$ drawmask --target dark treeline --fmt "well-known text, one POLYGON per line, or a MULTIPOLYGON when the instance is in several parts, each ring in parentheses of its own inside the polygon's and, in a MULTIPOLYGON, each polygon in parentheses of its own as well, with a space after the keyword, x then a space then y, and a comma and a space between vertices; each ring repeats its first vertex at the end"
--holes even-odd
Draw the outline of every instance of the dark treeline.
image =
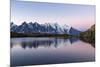
POLYGON ((10 32, 11 34, 10 38, 11 36, 11 38, 16 37, 60 37, 64 38, 73 37, 71 35, 65 34, 54 34, 42 33, 30 33, 26 34, 20 33, 10 32))

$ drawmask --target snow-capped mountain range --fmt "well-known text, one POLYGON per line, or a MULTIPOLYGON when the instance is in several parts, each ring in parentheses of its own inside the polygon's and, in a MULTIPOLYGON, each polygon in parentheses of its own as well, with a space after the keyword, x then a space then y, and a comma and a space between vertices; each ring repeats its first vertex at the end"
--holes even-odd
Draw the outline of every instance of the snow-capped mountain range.
POLYGON ((28 23, 24 22, 20 25, 17 25, 12 22, 10 24, 10 30, 11 32, 22 33, 43 33, 56 34, 68 34, 73 35, 77 35, 82 31, 77 31, 79 30, 75 29, 72 27, 66 25, 62 26, 56 23, 50 24, 51 23, 40 24, 36 22, 32 23, 33 22, 28 23))

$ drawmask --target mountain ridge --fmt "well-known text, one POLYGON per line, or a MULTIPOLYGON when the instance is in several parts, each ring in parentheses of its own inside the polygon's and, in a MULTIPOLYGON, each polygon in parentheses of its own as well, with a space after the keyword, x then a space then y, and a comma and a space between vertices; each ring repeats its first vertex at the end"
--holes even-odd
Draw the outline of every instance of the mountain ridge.
POLYGON ((28 22, 24 22, 20 25, 17 25, 13 23, 10 24, 10 28, 11 32, 22 33, 43 33, 56 34, 64 34, 75 35, 79 35, 81 31, 78 30, 65 24, 66 25, 62 26, 56 23, 52 24, 48 23, 43 24, 39 24, 38 22, 31 23, 33 22, 27 23, 28 22))

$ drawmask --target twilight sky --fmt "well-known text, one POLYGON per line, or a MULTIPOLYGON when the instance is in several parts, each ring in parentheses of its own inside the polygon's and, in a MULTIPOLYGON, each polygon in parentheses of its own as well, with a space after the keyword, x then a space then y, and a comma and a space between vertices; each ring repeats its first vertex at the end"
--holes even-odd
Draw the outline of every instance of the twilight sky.
POLYGON ((31 22, 35 22, 35 21, 41 24, 46 23, 56 23, 56 21, 59 25, 63 25, 65 24, 73 27, 79 30, 83 30, 83 31, 91 27, 91 25, 95 24, 95 5, 84 5, 68 4, 61 4, 47 3, 31 2, 21 1, 11 0, 11 22, 13 22, 18 25, 19 25, 23 22, 26 21, 27 23, 31 22))

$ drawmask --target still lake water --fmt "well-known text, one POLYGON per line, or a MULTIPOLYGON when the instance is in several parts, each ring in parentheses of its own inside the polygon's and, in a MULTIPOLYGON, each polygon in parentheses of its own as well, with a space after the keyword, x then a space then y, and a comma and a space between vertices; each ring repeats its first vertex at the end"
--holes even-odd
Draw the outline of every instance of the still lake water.
POLYGON ((95 61, 95 49, 91 44, 87 43, 84 42, 78 39, 74 38, 67 39, 55 38, 11 38, 11 66, 16 66, 31 65, 49 64, 64 63, 80 62, 84 62, 95 61))

